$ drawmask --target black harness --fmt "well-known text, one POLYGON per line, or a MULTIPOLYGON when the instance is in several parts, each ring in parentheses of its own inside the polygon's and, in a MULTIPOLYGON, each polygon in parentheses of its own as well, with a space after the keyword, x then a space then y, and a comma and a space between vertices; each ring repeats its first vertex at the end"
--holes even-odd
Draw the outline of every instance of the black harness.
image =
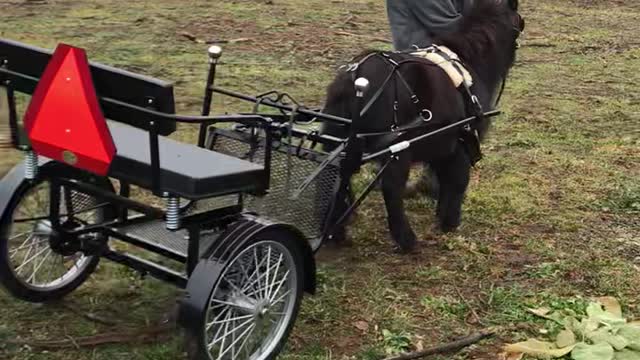
MULTIPOLYGON (((429 109, 421 108, 419 99, 400 71, 402 65, 412 63, 440 67, 436 64, 423 58, 414 57, 396 61, 392 56, 393 52, 372 52, 356 63, 347 65, 345 71, 351 73, 354 81, 357 77, 357 71, 362 64, 375 57, 381 58, 391 66, 391 71, 374 94, 364 106, 360 112, 360 116, 365 115, 381 96, 388 85, 392 82, 394 96, 392 125, 390 131, 392 133, 400 134, 424 128, 432 121, 433 115, 429 109), (398 82, 405 88, 414 106, 418 117, 423 120, 421 124, 401 127, 398 123, 398 111, 399 101, 398 82)), ((474 125, 467 125, 461 128, 459 139, 469 157, 473 166, 482 158, 478 128, 474 125)), ((465 111, 468 116, 476 116, 477 122, 484 119, 484 111, 477 97, 472 92, 465 80, 458 88, 465 102, 465 111)), ((417 50, 437 53, 447 61, 454 63, 454 67, 464 79, 464 74, 460 68, 467 68, 460 60, 449 57, 446 52, 435 46, 417 50)), ((390 133, 388 132, 358 134, 359 138, 366 137, 386 135, 390 133)), ((415 51, 409 52, 395 52, 395 54, 409 54, 415 51)))

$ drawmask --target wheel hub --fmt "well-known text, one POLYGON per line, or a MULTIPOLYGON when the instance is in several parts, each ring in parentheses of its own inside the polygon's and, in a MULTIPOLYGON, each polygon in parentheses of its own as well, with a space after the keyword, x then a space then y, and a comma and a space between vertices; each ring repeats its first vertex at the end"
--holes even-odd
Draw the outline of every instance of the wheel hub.
POLYGON ((64 256, 72 256, 81 250, 80 241, 78 241, 78 237, 69 234, 64 230, 71 230, 76 229, 82 225, 72 220, 69 220, 61 224, 61 232, 55 231, 52 226, 50 220, 42 220, 35 224, 35 232, 40 231, 38 230, 47 228, 46 236, 48 236, 51 249, 57 253, 64 256))
POLYGON ((253 315, 255 319, 260 320, 268 317, 271 313, 271 304, 269 300, 260 300, 246 296, 247 295, 234 293, 229 297, 228 302, 234 305, 241 314, 246 315, 253 315))

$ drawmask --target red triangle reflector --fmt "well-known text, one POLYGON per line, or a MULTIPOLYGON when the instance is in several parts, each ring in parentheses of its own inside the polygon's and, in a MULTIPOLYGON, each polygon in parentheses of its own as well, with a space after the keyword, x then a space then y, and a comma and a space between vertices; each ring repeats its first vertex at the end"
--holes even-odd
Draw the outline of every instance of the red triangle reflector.
POLYGON ((35 90, 24 119, 25 127, 34 150, 37 154, 101 175, 106 175, 116 151, 114 143, 99 105, 85 51, 68 45, 60 44, 56 49, 35 90))

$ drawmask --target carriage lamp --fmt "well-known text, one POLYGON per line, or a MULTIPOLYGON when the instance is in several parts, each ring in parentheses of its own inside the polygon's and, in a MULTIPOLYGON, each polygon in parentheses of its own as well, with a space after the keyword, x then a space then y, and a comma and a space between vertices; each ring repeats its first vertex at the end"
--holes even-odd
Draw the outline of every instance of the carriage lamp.
POLYGON ((369 87, 370 83, 367 78, 361 77, 357 79, 356 79, 354 83, 356 91, 356 96, 360 98, 362 98, 369 87))
POLYGON ((166 229, 173 231, 180 229, 180 202, 178 197, 172 196, 165 192, 166 210, 166 229))
POLYGON ((211 63, 217 63, 217 62, 222 55, 222 49, 220 46, 214 45, 210 47, 209 47, 208 51, 209 61, 211 63))

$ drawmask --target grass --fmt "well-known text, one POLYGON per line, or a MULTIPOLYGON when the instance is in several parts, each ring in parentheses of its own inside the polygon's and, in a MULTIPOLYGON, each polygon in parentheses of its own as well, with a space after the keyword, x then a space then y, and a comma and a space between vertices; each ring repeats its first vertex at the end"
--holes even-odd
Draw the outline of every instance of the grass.
MULTIPOLYGON (((639 28, 632 26, 640 15, 640 7, 632 0, 610 2, 541 0, 523 2, 528 31, 503 99, 504 115, 497 119, 484 147, 485 159, 476 167, 464 209, 463 225, 457 234, 443 235, 433 229, 434 206, 428 199, 410 199, 406 205, 424 252, 407 258, 391 254, 382 197, 376 192, 366 201, 349 233, 356 245, 339 253, 320 254, 318 295, 306 298, 283 359, 380 359, 390 345, 403 347, 405 336, 413 348, 421 342, 425 347, 489 326, 499 326, 500 335, 460 354, 456 358, 495 359, 503 343, 534 336, 543 324, 526 310, 530 307, 570 308, 580 312, 589 296, 613 295, 621 299, 627 318, 640 318, 640 263, 640 100, 637 90, 640 74, 639 28)), ((0 17, 0 36, 50 48, 62 41, 86 48, 92 60, 175 81, 179 112, 197 113, 206 69, 205 46, 188 40, 181 33, 188 33, 200 39, 250 39, 226 45, 217 85, 253 94, 275 89, 285 90, 310 106, 321 106, 325 87, 336 69, 365 47, 386 48, 390 45, 364 37, 339 35, 344 32, 375 37, 388 37, 383 1, 356 0, 327 2, 322 0, 236 1, 179 1, 57 0, 37 1, 5 0, 0 17)), ((147 327, 167 317, 181 293, 153 279, 145 279, 104 261, 90 281, 60 304, 36 305, 19 302, 0 292, 0 339, 64 339, 147 327), (104 325, 78 315, 89 313, 116 321, 116 325, 104 325)), ((125 344, 45 352, 35 347, 10 345, 0 340, 0 359, 184 359, 179 330, 148 344, 125 344)), ((250 110, 250 106, 216 96, 213 107, 216 113, 250 110)), ((0 155, 0 172, 17 161, 17 153, 0 155)), ((183 128, 178 137, 193 140, 194 132, 183 128)))

